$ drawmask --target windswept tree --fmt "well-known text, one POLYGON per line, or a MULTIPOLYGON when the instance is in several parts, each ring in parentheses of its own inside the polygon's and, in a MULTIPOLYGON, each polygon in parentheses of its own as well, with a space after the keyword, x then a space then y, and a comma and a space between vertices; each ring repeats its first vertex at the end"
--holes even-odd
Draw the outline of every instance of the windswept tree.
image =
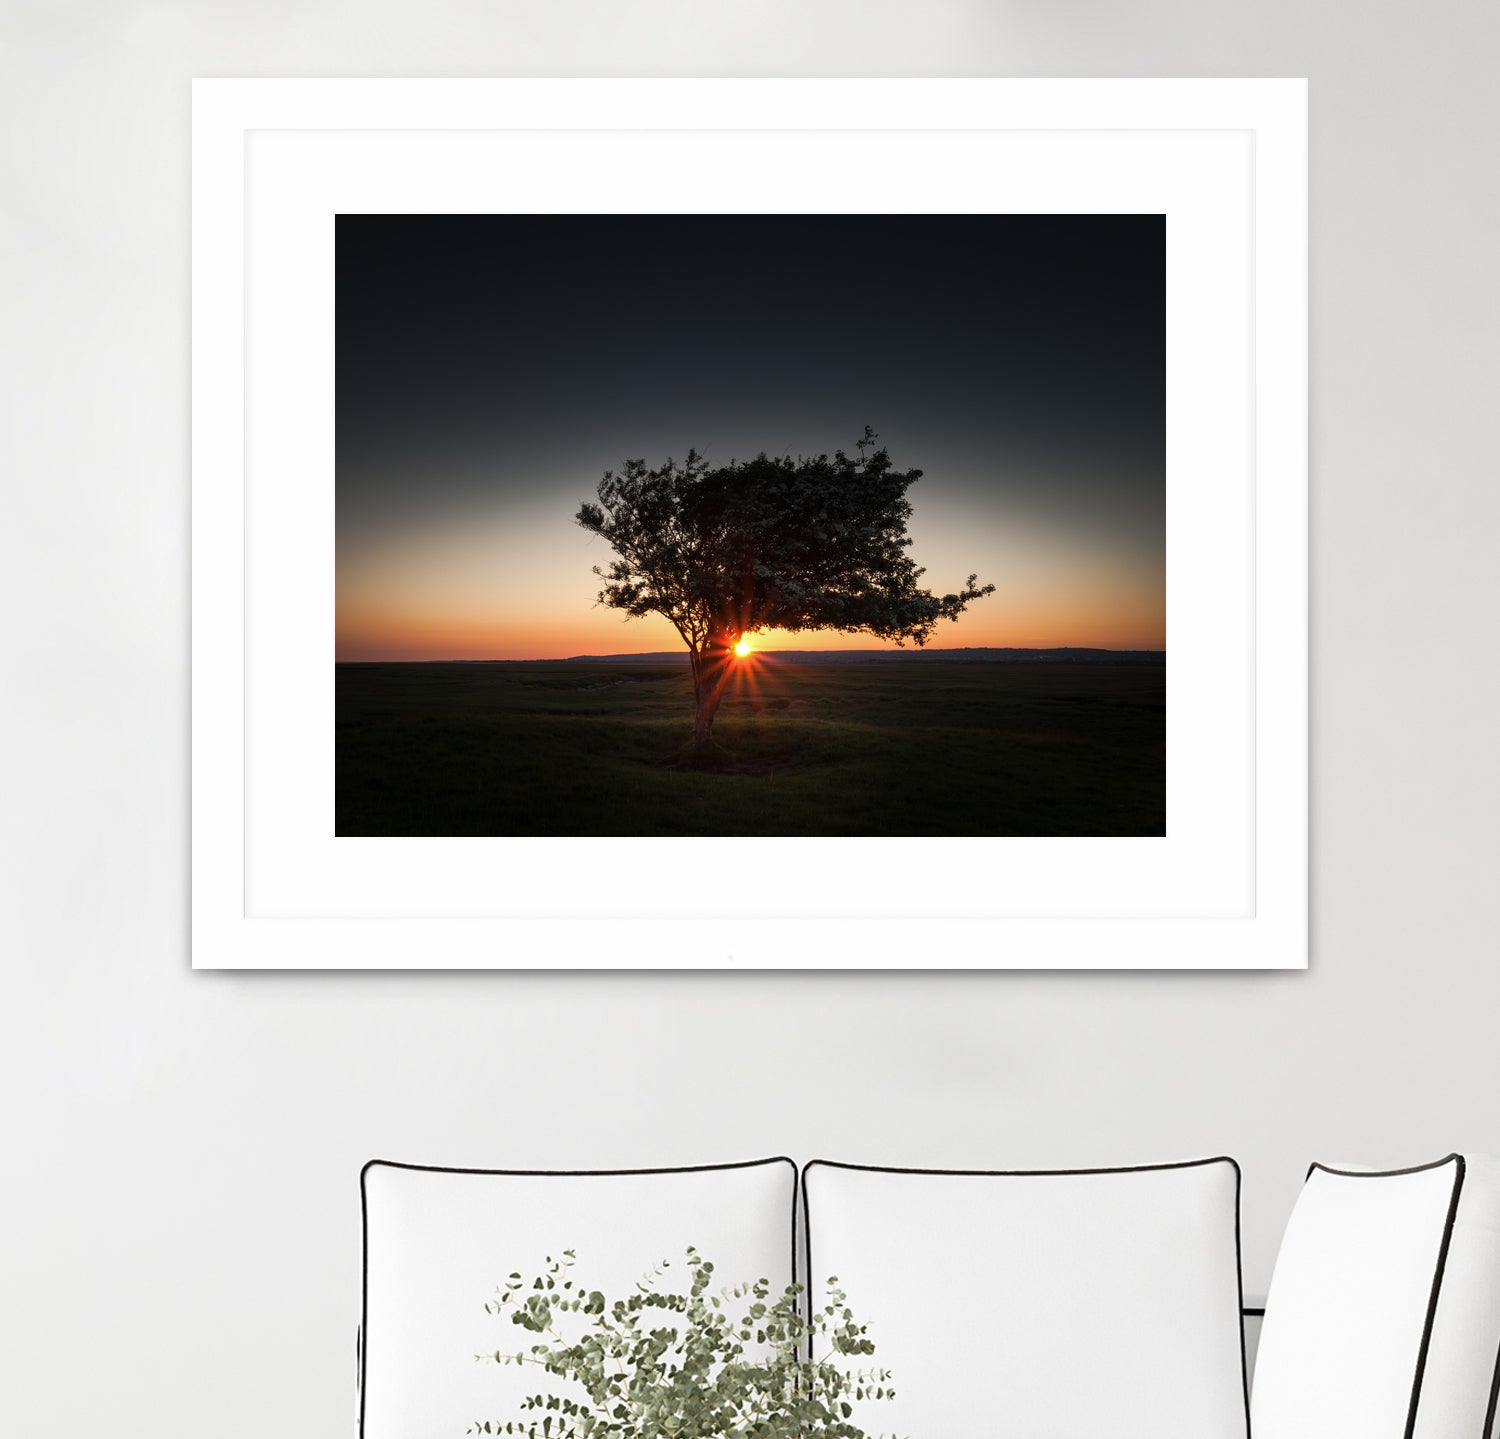
POLYGON ((857 633, 923 646, 940 620, 955 620, 970 603, 994 591, 971 574, 960 592, 938 596, 918 584, 925 571, 909 557, 907 523, 913 509, 905 494, 923 471, 896 469, 868 426, 853 459, 842 451, 809 459, 767 456, 713 467, 693 450, 681 465, 670 458, 653 470, 642 460, 628 460, 622 472, 606 472, 598 487, 598 503, 584 503, 575 516, 579 525, 609 542, 616 558, 594 570, 604 583, 597 600, 632 616, 662 615, 674 625, 689 651, 694 683, 696 744, 708 742, 712 722, 732 670, 736 645, 747 635, 765 629, 857 633))

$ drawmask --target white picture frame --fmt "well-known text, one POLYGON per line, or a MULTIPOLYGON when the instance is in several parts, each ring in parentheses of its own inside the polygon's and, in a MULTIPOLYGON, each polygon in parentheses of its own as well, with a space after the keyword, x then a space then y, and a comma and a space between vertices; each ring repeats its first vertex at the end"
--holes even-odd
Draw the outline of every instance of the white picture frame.
POLYGON ((1298 80, 224 80, 196 80, 193 95, 193 964, 195 968, 1295 969, 1307 966, 1306 85, 1298 80), (656 212, 691 210, 1166 213, 1168 261, 1167 507, 1168 717, 1167 835, 1156 839, 336 839, 333 827, 333 216, 353 212, 656 212), (860 187, 831 183, 850 159, 882 174, 878 207, 860 187))

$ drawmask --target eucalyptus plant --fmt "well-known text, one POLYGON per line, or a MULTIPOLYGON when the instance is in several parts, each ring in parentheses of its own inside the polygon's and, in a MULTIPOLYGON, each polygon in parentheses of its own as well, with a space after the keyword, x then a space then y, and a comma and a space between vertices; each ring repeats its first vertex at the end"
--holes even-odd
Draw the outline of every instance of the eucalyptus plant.
POLYGON ((829 1278, 826 1303, 804 1320, 800 1310, 801 1284, 792 1284, 775 1298, 766 1279, 711 1291, 715 1265, 689 1246, 685 1255, 691 1281, 686 1295, 660 1286, 667 1264, 656 1265, 628 1297, 610 1302, 600 1290, 587 1290, 571 1276, 576 1254, 567 1251, 529 1284, 513 1272, 485 1309, 544 1339, 515 1351, 499 1349, 476 1360, 533 1367, 582 1391, 574 1397, 544 1390, 523 1398, 519 1419, 476 1421, 468 1433, 535 1439, 868 1439, 853 1421, 852 1401, 893 1399, 888 1370, 850 1365, 875 1351, 865 1325, 857 1322, 836 1279, 829 1278), (569 1340, 562 1329, 583 1331, 569 1340))

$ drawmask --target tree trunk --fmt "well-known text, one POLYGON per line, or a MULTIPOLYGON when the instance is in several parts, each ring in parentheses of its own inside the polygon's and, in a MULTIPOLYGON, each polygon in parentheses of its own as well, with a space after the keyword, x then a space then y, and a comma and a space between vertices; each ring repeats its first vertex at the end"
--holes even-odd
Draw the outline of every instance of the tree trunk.
POLYGON ((691 656, 694 681, 695 705, 694 743, 699 746, 708 744, 713 720, 732 671, 734 636, 728 634, 712 635, 702 649, 691 656))

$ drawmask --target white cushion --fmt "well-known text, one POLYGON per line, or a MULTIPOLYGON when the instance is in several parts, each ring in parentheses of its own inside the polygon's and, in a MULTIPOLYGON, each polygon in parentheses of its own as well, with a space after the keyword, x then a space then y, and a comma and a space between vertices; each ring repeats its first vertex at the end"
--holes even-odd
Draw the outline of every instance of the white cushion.
POLYGON ((483 1307, 513 1270, 529 1280, 568 1248, 577 1252, 576 1278, 612 1299, 628 1296, 637 1280, 663 1259, 671 1264, 664 1287, 687 1289, 683 1251, 695 1245, 726 1285, 765 1277, 778 1293, 793 1277, 792 1228, 797 1169, 787 1158, 738 1165, 628 1173, 547 1174, 440 1169, 373 1162, 363 1172, 365 1266, 360 1433, 367 1439, 425 1439, 462 1435, 475 1420, 519 1418, 518 1398, 538 1388, 533 1371, 476 1362, 475 1355, 528 1348, 537 1339, 508 1320, 486 1315, 483 1307))
POLYGON ((1500 1376, 1500 1159, 1472 1154, 1465 1157, 1465 1172, 1435 1313, 1417 1416, 1414 1439, 1438 1439, 1449 1434, 1487 1437, 1495 1433, 1495 1395, 1500 1376))
POLYGON ((1363 1439, 1485 1439, 1500 1342, 1500 1164, 1483 1158, 1452 1155, 1435 1163, 1404 1170, 1364 1171, 1314 1165, 1286 1228, 1268 1297, 1251 1404, 1255 1439, 1320 1439, 1329 1434, 1358 1434, 1363 1439))
POLYGON ((896 1400, 858 1405, 856 1421, 869 1431, 925 1436, 1014 1435, 1027 1439, 1245 1439, 1247 1431, 1238 1235, 1239 1170, 1231 1159, 1130 1169, 1031 1173, 936 1172, 876 1169, 814 1161, 803 1170, 813 1308, 833 1275, 876 1346, 870 1363, 891 1369, 896 1400))

